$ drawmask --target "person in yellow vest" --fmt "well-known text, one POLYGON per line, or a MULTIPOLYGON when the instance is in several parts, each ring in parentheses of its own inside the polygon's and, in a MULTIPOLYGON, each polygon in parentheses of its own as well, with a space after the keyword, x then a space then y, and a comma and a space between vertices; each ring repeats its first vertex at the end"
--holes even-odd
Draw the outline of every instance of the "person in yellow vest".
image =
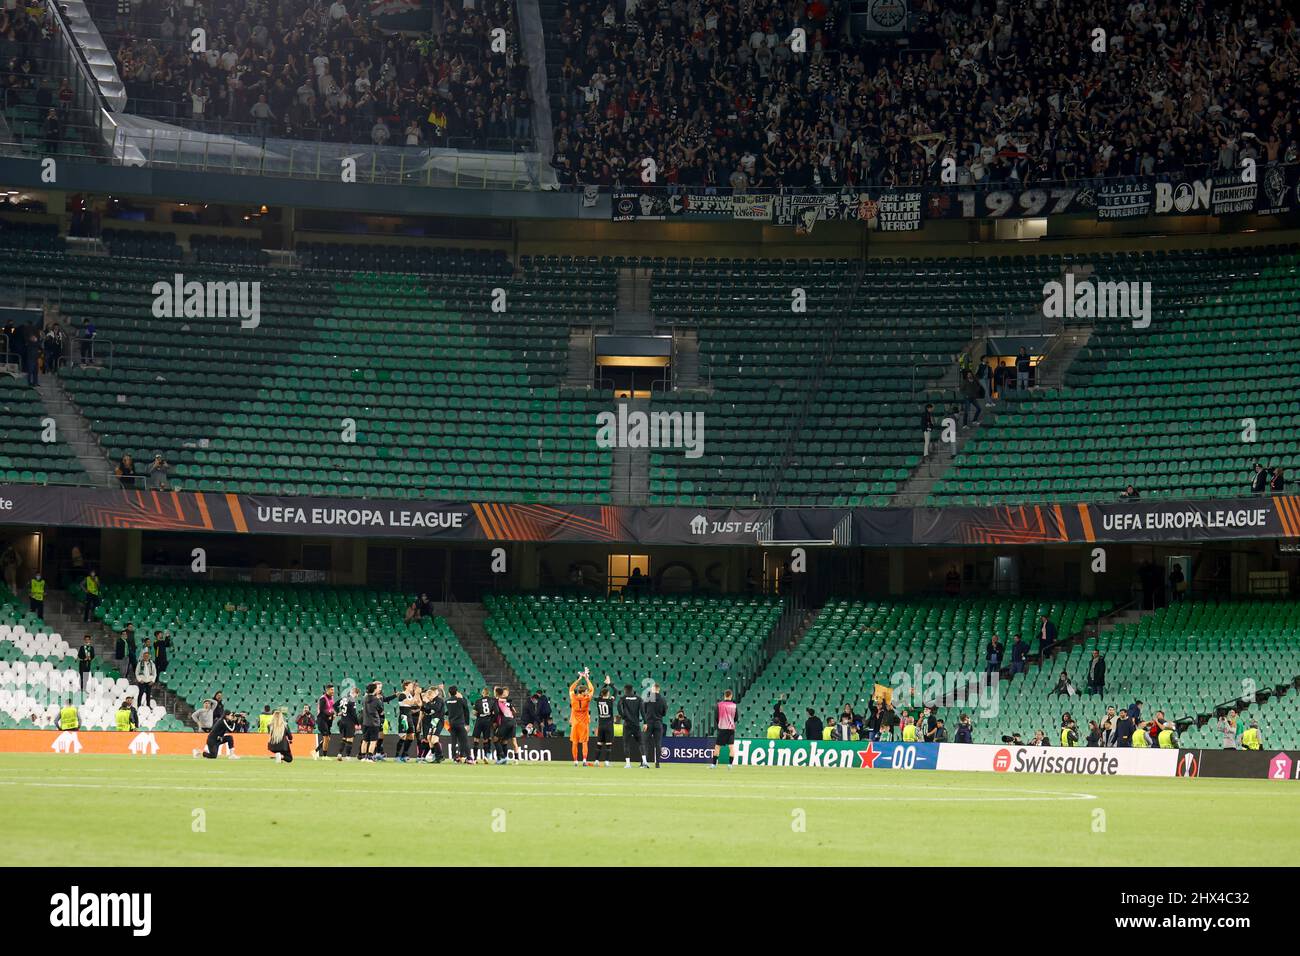
POLYGON ((74 704, 73 700, 69 698, 59 712, 59 728, 63 731, 75 731, 79 729, 80 723, 78 710, 74 704))
POLYGON ((918 740, 916 723, 911 717, 905 717, 905 725, 902 732, 902 738, 903 742, 915 742, 918 740))
POLYGON ((124 732, 130 732, 138 729, 138 717, 133 698, 129 696, 124 699, 116 713, 115 718, 116 730, 124 732))
POLYGON ((1063 722, 1060 731, 1060 746, 1065 747, 1071 747, 1078 746, 1079 742, 1079 735, 1077 725, 1073 718, 1069 714, 1063 715, 1063 722))
POLYGON ((83 585, 85 592, 85 600, 83 610, 83 623, 89 623, 101 599, 101 588, 99 579, 96 572, 91 568, 84 580, 83 585))
POLYGON ((1174 725, 1167 721, 1163 726, 1158 735, 1158 747, 1161 749, 1173 749, 1177 748, 1178 744, 1175 734, 1174 725))
POLYGON ((258 733, 268 734, 270 733, 274 715, 272 713, 270 705, 264 705, 264 711, 259 716, 258 733))
POLYGON ((822 733, 822 739, 828 741, 833 739, 834 729, 835 726, 833 721, 829 718, 825 721, 822 733))
POLYGON ((38 569, 29 584, 30 609, 36 616, 43 620, 46 583, 39 569, 38 569))
POLYGON ((767 739, 780 739, 782 731, 781 725, 775 724, 771 724, 767 729, 766 733, 767 739))
POLYGON ((1139 724, 1131 736, 1131 744, 1133 748, 1149 748, 1150 744, 1146 727, 1141 724, 1139 724))
POLYGON ((1257 721, 1252 720, 1250 726, 1241 736, 1241 747, 1246 750, 1252 750, 1257 751, 1262 749, 1262 741, 1257 721))

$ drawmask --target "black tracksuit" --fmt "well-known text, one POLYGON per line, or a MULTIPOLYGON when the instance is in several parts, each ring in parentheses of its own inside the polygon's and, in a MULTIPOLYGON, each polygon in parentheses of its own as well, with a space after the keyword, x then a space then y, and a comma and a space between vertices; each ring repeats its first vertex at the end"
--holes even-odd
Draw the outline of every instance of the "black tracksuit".
POLYGON ((470 714, 467 702, 462 698, 453 698, 447 701, 446 710, 446 718, 448 722, 451 734, 452 756, 469 759, 471 755, 468 728, 470 714))
POLYGON ((659 767, 660 748, 664 732, 664 721, 667 711, 667 704, 663 694, 654 695, 642 703, 641 713, 645 724, 645 731, 643 743, 644 748, 643 753, 645 758, 648 762, 653 754, 654 766, 659 767))
POLYGON ((625 759, 630 760, 635 755, 638 759, 642 758, 641 737, 640 729, 641 725, 642 703, 641 699, 634 694, 622 696, 618 705, 618 710, 622 719, 625 759))

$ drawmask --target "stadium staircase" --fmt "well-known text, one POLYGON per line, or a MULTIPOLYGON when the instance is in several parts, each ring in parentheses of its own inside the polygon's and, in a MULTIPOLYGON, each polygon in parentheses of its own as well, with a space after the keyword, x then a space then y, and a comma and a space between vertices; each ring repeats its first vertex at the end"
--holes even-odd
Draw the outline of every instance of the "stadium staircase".
MULTIPOLYGON (((615 447, 612 451, 610 486, 612 503, 618 505, 643 505, 648 502, 649 490, 650 450, 646 448, 615 447)), ((615 410, 618 404, 627 404, 629 414, 636 412, 651 413, 651 402, 647 399, 630 399, 625 402, 615 403, 615 410)))
POLYGON ((113 477, 113 468, 90 423, 72 400, 66 389, 60 376, 47 374, 41 377, 37 390, 46 411, 54 421, 59 439, 73 450, 91 484, 101 488, 109 486, 113 477))
MULTIPOLYGON (((51 589, 47 593, 44 620, 51 630, 61 634, 73 648, 78 647, 83 634, 90 634, 98 657, 110 674, 114 668, 134 685, 134 674, 127 674, 128 662, 115 660, 116 633, 96 619, 88 624, 82 621, 82 601, 68 591, 51 589)), ((189 726, 194 709, 185 699, 167 687, 165 681, 161 679, 155 685, 154 701, 165 708, 168 713, 189 726)), ((137 643, 141 645, 145 636, 137 626, 137 643)))
POLYGON ((563 384, 565 388, 590 388, 593 383, 594 355, 594 338, 595 330, 589 326, 569 328, 569 335, 566 372, 563 384))
MULTIPOLYGON (((435 603, 436 613, 446 618, 458 640, 483 678, 487 687, 506 686, 512 689, 512 697, 521 708, 524 696, 534 688, 527 688, 488 634, 484 624, 487 612, 482 603, 448 601, 435 603)), ((462 688, 467 700, 475 699, 480 688, 462 688)))
POLYGON ((654 318, 650 310, 650 279, 649 270, 629 267, 618 268, 617 279, 617 309, 613 322, 614 333, 622 335, 652 335, 654 330, 654 318))

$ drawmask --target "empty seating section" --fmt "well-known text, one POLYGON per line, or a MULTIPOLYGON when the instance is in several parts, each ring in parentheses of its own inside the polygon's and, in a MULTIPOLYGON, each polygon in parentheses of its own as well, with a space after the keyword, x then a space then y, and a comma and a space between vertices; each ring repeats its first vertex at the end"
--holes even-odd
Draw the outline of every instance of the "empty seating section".
POLYGON ((195 706, 221 689, 228 709, 247 712, 253 725, 265 705, 291 708, 294 715, 320 695, 325 684, 333 682, 341 693, 349 680, 363 692, 368 681, 381 680, 388 688, 398 688, 402 679, 414 679, 426 687, 435 682, 477 688, 483 679, 443 617, 405 623, 404 614, 413 596, 378 590, 259 584, 195 584, 134 582, 112 585, 96 615, 116 632, 133 622, 140 640, 158 630, 170 630, 174 641, 163 683, 195 706))
POLYGON ((929 399, 941 410, 952 402, 953 387, 939 387, 944 375, 952 369, 956 355, 985 329, 1008 314, 1021 315, 1033 308, 1035 282, 1040 299, 1042 283, 1060 268, 1045 257, 1013 260, 869 260, 859 289, 843 320, 833 356, 794 444, 777 499, 790 505, 851 506, 886 505, 921 459, 919 424, 922 405, 929 399))
POLYGON ((1300 255, 1271 248, 1267 250, 1198 251, 1097 256, 1093 263, 1096 280, 1150 282, 1153 302, 1150 328, 1134 328, 1130 318, 1098 319, 1090 341, 1073 362, 1062 389, 1048 389, 1015 404, 970 440, 931 496, 934 503, 974 500, 1003 502, 1113 498, 1130 482, 1146 497, 1230 496, 1248 491, 1249 471, 1257 460, 1292 473, 1300 466, 1300 399, 1293 386, 1300 378, 1300 332, 1295 305, 1300 286, 1300 255), (1258 439, 1249 445, 1243 441, 1244 419, 1254 419, 1258 439))
POLYGON ((940 384, 958 353, 993 323, 1040 306, 1043 281, 1060 274, 1060 262, 1047 256, 1015 259, 869 260, 860 279, 847 260, 640 260, 653 270, 652 303, 661 331, 671 325, 698 328, 702 368, 711 370, 712 395, 683 393, 673 399, 706 412, 705 456, 693 461, 674 454, 652 453, 651 502, 726 503, 766 495, 792 428, 797 428, 776 498, 787 505, 855 506, 887 504, 921 459, 918 420, 926 399, 942 404, 956 393, 940 384), (819 382, 816 378, 824 338, 834 336, 829 361, 819 382), (793 290, 802 289, 807 297, 807 314, 792 312, 793 290), (799 419, 807 399, 807 418, 799 419))
MULTIPOLYGON (((154 318, 153 283, 172 280, 174 263, 68 257, 54 253, 22 252, 10 265, 30 291, 60 295, 65 321, 76 326, 89 317, 97 326, 97 366, 69 371, 65 383, 113 458, 129 453, 142 461, 161 451, 173 465, 172 485, 192 490, 383 497, 608 502, 609 453, 594 446, 595 416, 611 396, 560 389, 569 322, 606 318, 615 307, 613 272, 592 263, 535 264, 518 277, 499 253, 392 253, 438 274, 294 272, 237 265, 184 265, 187 281, 259 282, 260 323, 241 329, 240 316, 154 318), (492 312, 493 289, 504 290, 505 312, 492 312), (356 442, 344 438, 347 418, 356 423, 356 442)), ((308 256, 315 265, 331 265, 335 252, 316 248, 308 256)))
POLYGON ((651 304, 660 334, 675 328, 694 328, 698 331, 701 377, 712 384, 712 391, 680 391, 665 402, 671 411, 704 412, 705 430, 703 456, 689 460, 680 452, 650 452, 649 502, 690 504, 751 502, 765 494, 812 381, 819 358, 819 343, 832 327, 836 310, 843 308, 852 290, 852 264, 846 260, 642 260, 639 264, 652 267, 651 304), (807 296, 807 313, 792 313, 792 292, 800 287, 807 296))
MULTIPOLYGON (((988 598, 882 602, 833 599, 827 603, 794 650, 780 650, 741 699, 743 733, 764 736, 775 703, 781 701, 786 715, 802 734, 804 710, 811 706, 821 718, 837 715, 847 702, 863 713, 877 683, 896 688, 895 693, 914 686, 919 696, 931 688, 934 673, 954 682, 959 674, 984 674, 985 649, 991 635, 997 633, 1009 650, 1017 634, 1023 636, 1035 653, 1041 613, 1049 614, 1063 640, 1106 611, 1109 605, 1101 601, 1039 601, 1016 598, 988 598), (916 688, 916 668, 922 673, 922 685, 916 688)), ((1034 693, 1045 695, 1052 687, 1041 688, 1019 677, 998 684, 1002 709, 1008 706, 1008 693, 1027 708, 1034 693)), ((971 713, 978 726, 982 721, 968 697, 966 706, 940 709, 951 734, 961 711, 971 713)), ((975 736, 978 743, 1000 740, 986 727, 975 736)), ((909 706, 900 694, 894 704, 909 706)))
POLYGON ((44 421, 47 417, 47 412, 38 392, 21 379, 0 373, 0 481, 41 484, 53 483, 72 484, 85 482, 85 474, 73 449, 61 440, 46 442, 43 437, 49 433, 44 421))
POLYGON ((606 673, 612 678, 617 697, 626 683, 642 694, 651 682, 660 682, 669 707, 669 720, 682 706, 698 734, 713 730, 715 718, 714 706, 725 689, 743 687, 762 667, 764 644, 782 609, 775 599, 661 595, 623 602, 613 597, 520 595, 487 596, 485 629, 526 687, 512 693, 517 700, 525 692, 544 690, 551 698, 558 728, 568 731, 567 688, 583 667, 589 667, 597 690, 606 673))
MULTIPOLYGON (((78 708, 81 727, 89 730, 114 728, 117 708, 131 690, 128 681, 111 665, 97 657, 93 662, 86 690, 82 693, 75 650, 62 635, 50 632, 43 621, 22 609, 4 588, 0 588, 0 729, 56 728, 59 709, 71 698, 78 708)), ((181 724, 160 705, 138 707, 139 726, 144 729, 157 730, 179 729, 181 724)))

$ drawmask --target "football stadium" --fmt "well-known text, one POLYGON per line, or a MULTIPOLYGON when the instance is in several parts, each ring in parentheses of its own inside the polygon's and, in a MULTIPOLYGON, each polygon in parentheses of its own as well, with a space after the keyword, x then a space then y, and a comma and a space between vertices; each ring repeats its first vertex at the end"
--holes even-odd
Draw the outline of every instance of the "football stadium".
MULTIPOLYGON (((581 866, 593 855, 644 866, 1285 866, 1300 853, 1300 221, 1300 26, 1288 0, 770 0, 8 0, 0 11, 0 792, 0 863, 13 867, 414 865, 581 866)), ((73 899, 52 925, 98 925, 73 899)))

